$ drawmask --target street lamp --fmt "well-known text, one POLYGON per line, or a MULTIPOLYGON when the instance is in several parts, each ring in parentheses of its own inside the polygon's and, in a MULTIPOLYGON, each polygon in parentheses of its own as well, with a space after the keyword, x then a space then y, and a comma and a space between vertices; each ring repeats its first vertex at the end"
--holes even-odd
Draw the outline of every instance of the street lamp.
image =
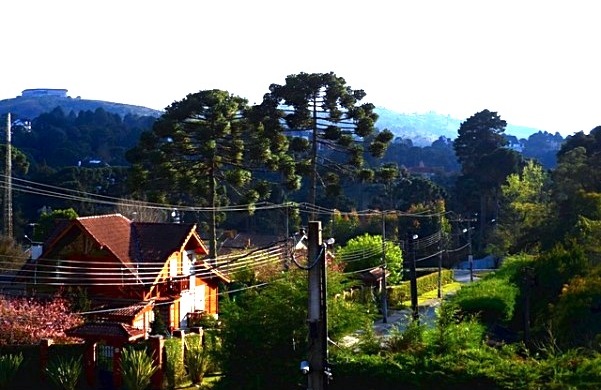
POLYGON ((470 278, 470 282, 473 282, 473 261, 472 246, 472 242, 471 231, 472 229, 470 225, 470 220, 468 220, 468 227, 467 229, 463 229, 463 233, 467 233, 468 235, 468 259, 470 278))
POLYGON ((418 304, 417 289, 416 261, 416 242, 419 237, 417 234, 414 234, 409 237, 408 243, 410 246, 412 259, 410 269, 410 279, 411 301, 413 317, 413 320, 419 320, 418 304))

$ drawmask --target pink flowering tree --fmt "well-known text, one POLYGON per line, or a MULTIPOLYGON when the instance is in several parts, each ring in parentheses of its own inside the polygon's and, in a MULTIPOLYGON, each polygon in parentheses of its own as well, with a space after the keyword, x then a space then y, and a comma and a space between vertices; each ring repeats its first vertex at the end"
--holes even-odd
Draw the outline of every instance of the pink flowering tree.
POLYGON ((0 345, 37 344, 41 339, 50 338, 58 343, 73 342, 78 340, 65 336, 65 330, 82 323, 84 319, 72 312, 69 301, 63 298, 57 297, 49 299, 37 299, 25 297, 16 297, 0 296, 0 345))

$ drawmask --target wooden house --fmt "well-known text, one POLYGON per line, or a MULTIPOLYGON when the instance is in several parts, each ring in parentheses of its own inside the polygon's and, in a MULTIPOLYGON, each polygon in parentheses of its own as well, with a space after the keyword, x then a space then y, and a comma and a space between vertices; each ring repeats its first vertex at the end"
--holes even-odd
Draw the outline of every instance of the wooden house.
MULTIPOLYGON (((147 328, 155 310, 126 310, 128 306, 158 309, 170 329, 186 328, 189 315, 202 313, 218 315, 218 287, 221 282, 230 282, 225 275, 211 266, 206 256, 208 252, 199 235, 195 224, 135 222, 119 214, 75 218, 63 224, 57 232, 46 242, 41 256, 27 265, 29 284, 38 290, 75 288, 86 292, 88 298, 94 303, 122 307, 121 313, 133 313, 122 321, 138 328, 147 328)), ((112 318, 121 312, 107 310, 107 316, 112 318)))

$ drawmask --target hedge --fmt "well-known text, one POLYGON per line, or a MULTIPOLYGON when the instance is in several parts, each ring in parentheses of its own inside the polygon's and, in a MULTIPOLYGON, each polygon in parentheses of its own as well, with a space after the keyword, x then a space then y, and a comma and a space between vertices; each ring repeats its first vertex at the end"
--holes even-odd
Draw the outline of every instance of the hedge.
MULTIPOLYGON (((393 286, 389 286, 387 290, 388 301, 390 306, 402 306, 403 302, 407 301, 411 298, 410 287, 410 281, 404 281, 399 285, 393 286)), ((419 295, 438 289, 438 272, 433 272, 433 273, 417 278, 417 290, 419 295)), ((454 282, 453 271, 445 269, 441 273, 441 284, 444 285, 454 282)))

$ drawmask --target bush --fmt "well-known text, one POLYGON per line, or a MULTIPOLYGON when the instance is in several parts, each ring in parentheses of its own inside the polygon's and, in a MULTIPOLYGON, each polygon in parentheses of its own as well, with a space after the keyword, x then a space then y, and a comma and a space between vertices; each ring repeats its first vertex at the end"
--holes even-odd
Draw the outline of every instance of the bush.
POLYGON ((207 335, 205 339, 205 345, 202 344, 202 337, 190 336, 186 337, 185 366, 189 376, 193 384, 201 384, 205 375, 209 368, 212 361, 211 355, 214 350, 215 339, 213 336, 207 335))
POLYGON ((426 334, 429 338, 430 344, 437 353, 445 353, 472 348, 478 348, 482 343, 484 336, 485 330, 484 326, 474 319, 470 318, 463 319, 459 315, 459 309, 454 305, 450 303, 444 303, 437 308, 437 316, 436 327, 426 334))
POLYGON ((186 374, 185 370, 182 339, 178 338, 172 338, 165 340, 165 351, 166 355, 165 366, 165 376, 166 384, 168 389, 173 389, 186 382, 186 374))
POLYGON ((552 307, 552 325, 560 346, 569 348, 580 347, 594 348, 600 350, 599 338, 601 334, 601 272, 597 271, 583 277, 575 277, 564 287, 557 304, 552 307))
POLYGON ((130 347, 124 348, 121 357, 121 366, 123 381, 126 389, 131 390, 144 390, 149 386, 152 376, 157 369, 152 360, 144 350, 136 350, 130 347))
POLYGON ((413 351, 417 352, 422 351, 425 345, 424 340, 424 335, 426 330, 426 326, 418 322, 420 321, 411 321, 403 331, 398 327, 392 328, 387 339, 385 341, 385 345, 387 350, 394 353, 405 351, 413 351))
POLYGON ((510 284, 506 280, 494 278, 486 278, 476 283, 470 284, 460 289, 452 300, 463 312, 479 316, 484 323, 493 324, 497 322, 506 322, 511 320, 513 316, 517 297, 519 293, 519 289, 517 286, 510 284))
POLYGON ((56 386, 64 390, 75 390, 79 381, 82 371, 82 367, 81 358, 67 358, 59 357, 51 362, 45 370, 47 375, 56 386))
POLYGON ((19 369, 23 361, 23 356, 20 352, 19 354, 8 354, 0 357, 0 389, 5 389, 14 377, 19 369))

